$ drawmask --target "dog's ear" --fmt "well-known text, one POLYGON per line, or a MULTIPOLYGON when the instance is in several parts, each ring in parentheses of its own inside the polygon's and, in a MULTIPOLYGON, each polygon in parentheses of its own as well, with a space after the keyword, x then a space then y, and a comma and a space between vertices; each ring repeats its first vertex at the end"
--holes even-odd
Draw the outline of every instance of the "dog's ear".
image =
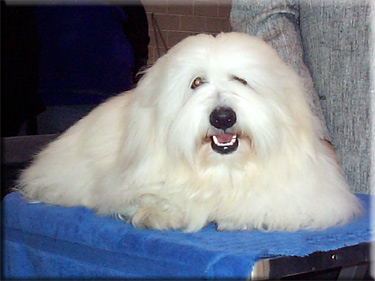
POLYGON ((156 61, 153 65, 142 72, 143 75, 139 81, 135 90, 136 99, 139 101, 141 106, 148 107, 154 106, 158 96, 162 93, 163 86, 166 74, 167 69, 164 56, 156 61))
POLYGON ((138 82, 137 86, 135 89, 135 98, 139 101, 142 106, 148 107, 152 105, 150 97, 155 91, 157 86, 155 84, 153 80, 154 80, 152 76, 153 68, 156 66, 151 67, 145 71, 142 77, 138 82))

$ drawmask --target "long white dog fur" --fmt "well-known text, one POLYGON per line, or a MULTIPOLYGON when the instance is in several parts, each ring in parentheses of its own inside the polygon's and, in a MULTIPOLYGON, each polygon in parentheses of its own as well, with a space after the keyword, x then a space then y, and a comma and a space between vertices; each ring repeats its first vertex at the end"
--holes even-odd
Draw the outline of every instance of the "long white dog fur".
POLYGON ((294 231, 300 229, 323 229, 334 225, 346 223, 361 213, 360 201, 351 193, 339 168, 328 150, 319 139, 319 126, 309 108, 297 75, 277 56, 276 52, 262 40, 239 33, 223 33, 216 36, 200 35, 189 37, 175 46, 149 69, 134 90, 120 94, 97 107, 34 157, 32 164, 21 174, 17 188, 26 198, 64 206, 85 206, 105 215, 117 215, 136 226, 157 229, 180 229, 186 231, 197 231, 210 222, 216 223, 219 230, 252 229, 294 231), (224 125, 216 127, 212 122, 226 118, 227 108, 236 120, 224 120, 224 125), (212 118, 213 112, 219 110, 219 118, 212 118))

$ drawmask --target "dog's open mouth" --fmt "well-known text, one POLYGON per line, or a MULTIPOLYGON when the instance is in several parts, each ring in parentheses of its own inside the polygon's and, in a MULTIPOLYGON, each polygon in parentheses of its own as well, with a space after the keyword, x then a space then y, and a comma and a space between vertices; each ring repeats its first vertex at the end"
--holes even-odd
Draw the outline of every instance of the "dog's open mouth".
POLYGON ((228 154, 233 152, 237 150, 239 143, 238 139, 236 134, 222 133, 224 134, 215 135, 211 136, 211 146, 214 151, 221 154, 228 154))

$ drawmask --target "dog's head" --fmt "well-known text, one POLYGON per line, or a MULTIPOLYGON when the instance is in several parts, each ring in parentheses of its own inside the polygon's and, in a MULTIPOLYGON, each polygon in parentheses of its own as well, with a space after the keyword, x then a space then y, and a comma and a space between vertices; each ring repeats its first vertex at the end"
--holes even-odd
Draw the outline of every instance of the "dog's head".
POLYGON ((136 92, 143 106, 154 108, 156 113, 154 121, 160 138, 173 156, 186 159, 191 163, 202 162, 209 164, 229 163, 233 165, 265 157, 283 148, 286 143, 307 134, 311 134, 311 114, 305 101, 296 75, 278 56, 275 51, 262 40, 241 33, 222 33, 215 37, 210 35, 198 35, 187 38, 175 46, 152 67, 141 80, 136 92))

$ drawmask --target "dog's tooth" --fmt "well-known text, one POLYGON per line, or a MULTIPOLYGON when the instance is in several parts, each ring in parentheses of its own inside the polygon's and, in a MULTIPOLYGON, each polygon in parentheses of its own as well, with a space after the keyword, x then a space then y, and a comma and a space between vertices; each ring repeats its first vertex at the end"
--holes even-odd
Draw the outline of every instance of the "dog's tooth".
POLYGON ((214 142, 216 145, 220 145, 218 141, 216 136, 214 134, 213 137, 212 137, 214 142))

